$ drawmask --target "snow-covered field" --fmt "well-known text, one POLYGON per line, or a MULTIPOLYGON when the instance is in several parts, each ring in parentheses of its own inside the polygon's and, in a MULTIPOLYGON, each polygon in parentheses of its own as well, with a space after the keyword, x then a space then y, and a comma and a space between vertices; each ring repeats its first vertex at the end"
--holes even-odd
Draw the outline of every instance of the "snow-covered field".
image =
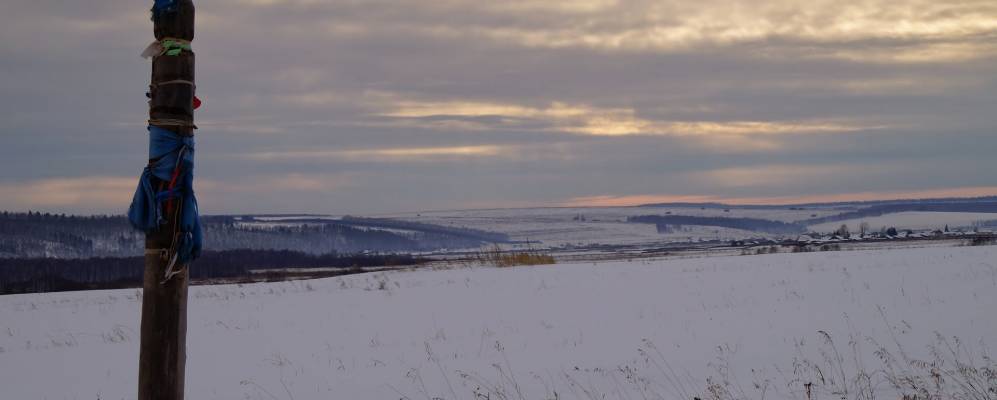
POLYGON ((534 208, 444 211, 433 211, 414 213, 387 214, 377 216, 448 226, 472 228, 509 234, 511 239, 517 241, 529 241, 547 247, 567 245, 588 245, 592 244, 621 245, 672 242, 691 242, 703 240, 726 240, 771 237, 764 233, 717 227, 688 226, 686 231, 664 234, 658 233, 654 225, 627 223, 627 217, 646 215, 676 215, 720 217, 757 218, 788 222, 836 214, 843 211, 826 209, 797 210, 785 209, 724 209, 691 207, 568 207, 564 208, 534 208))
POLYGON ((855 232, 859 230, 860 224, 864 222, 868 223, 870 228, 877 231, 884 227, 895 227, 899 229, 925 230, 932 229, 943 229, 947 224, 951 229, 970 227, 973 223, 997 219, 997 213, 940 212, 901 212, 887 214, 880 216, 860 218, 814 225, 810 226, 810 230, 817 232, 833 232, 843 224, 847 225, 851 231, 855 232))
MULTIPOLYGON (((958 336, 970 355, 978 355, 981 341, 993 345, 997 340, 997 246, 786 254, 505 268, 462 268, 370 274, 310 281, 191 288, 188 334, 187 399, 472 399, 509 399, 642 398, 685 399, 703 395, 709 376, 717 386, 755 398, 803 398, 803 383, 815 381, 816 365, 829 381, 813 389, 829 399, 839 370, 850 378, 858 367, 872 371, 883 367, 874 353, 878 343, 898 355, 898 343, 910 357, 926 356, 937 332, 946 337, 958 336), (834 348, 818 330, 830 334, 834 348)), ((134 290, 100 291, 0 296, 0 399, 131 399, 136 389, 141 292, 134 290)))

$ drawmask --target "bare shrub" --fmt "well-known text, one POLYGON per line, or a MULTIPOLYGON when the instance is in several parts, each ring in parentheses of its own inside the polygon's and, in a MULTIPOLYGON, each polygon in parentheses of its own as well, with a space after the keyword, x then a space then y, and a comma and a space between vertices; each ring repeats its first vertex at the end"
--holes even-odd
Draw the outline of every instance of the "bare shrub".
POLYGON ((997 237, 991 237, 979 236, 981 237, 976 237, 969 241, 969 246, 982 246, 993 245, 997 244, 997 237))
POLYGON ((521 251, 513 251, 507 252, 502 250, 500 246, 494 245, 491 249, 479 253, 477 256, 478 261, 485 264, 500 267, 539 265, 555 264, 556 260, 551 254, 545 253, 533 248, 521 251))

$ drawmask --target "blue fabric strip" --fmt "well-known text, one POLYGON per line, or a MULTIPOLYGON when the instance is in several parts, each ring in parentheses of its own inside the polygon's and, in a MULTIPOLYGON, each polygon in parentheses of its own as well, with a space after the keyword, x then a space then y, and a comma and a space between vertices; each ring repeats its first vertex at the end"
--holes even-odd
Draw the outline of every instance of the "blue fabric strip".
POLYGON ((176 7, 176 0, 154 0, 154 4, 152 10, 154 16, 158 16, 160 14, 164 12, 170 12, 175 11, 176 7))
POLYGON ((163 10, 168 8, 174 5, 175 1, 176 0, 154 0, 154 8, 159 10, 163 10))
POLYGON ((150 141, 149 154, 150 164, 143 170, 128 213, 129 220, 133 227, 148 233, 167 223, 163 215, 163 202, 171 198, 182 198, 182 207, 179 223, 180 241, 177 246, 178 264, 183 265, 195 259, 200 255, 203 239, 197 204, 193 189, 194 139, 176 134, 169 130, 149 125, 150 141), (179 158, 181 170, 174 188, 157 193, 152 185, 152 177, 168 183, 171 179, 179 158))

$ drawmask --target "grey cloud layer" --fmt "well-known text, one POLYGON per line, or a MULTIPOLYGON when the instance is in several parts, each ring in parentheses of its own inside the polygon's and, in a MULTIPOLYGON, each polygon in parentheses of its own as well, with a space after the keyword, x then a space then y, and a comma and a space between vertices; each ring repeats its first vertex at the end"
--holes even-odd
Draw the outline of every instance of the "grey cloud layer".
MULTIPOLYGON (((198 93, 205 103, 199 114, 199 166, 207 212, 280 211, 368 212, 491 205, 554 204, 586 196, 655 194, 754 197, 962 187, 997 186, 992 155, 997 153, 997 6, 987 1, 937 2, 735 2, 549 1, 491 2, 225 0, 198 3, 198 93), (731 181, 737 169, 770 175, 768 181, 731 181)), ((11 166, 0 171, 0 189, 28 194, 0 199, 0 208, 28 208, 46 193, 80 191, 88 179, 114 191, 144 164, 144 97, 149 64, 136 55, 152 37, 145 4, 117 0, 92 4, 16 0, 0 18, 2 117, 0 156, 11 166)), ((59 195, 47 208, 110 212, 124 208, 102 198, 59 195)))

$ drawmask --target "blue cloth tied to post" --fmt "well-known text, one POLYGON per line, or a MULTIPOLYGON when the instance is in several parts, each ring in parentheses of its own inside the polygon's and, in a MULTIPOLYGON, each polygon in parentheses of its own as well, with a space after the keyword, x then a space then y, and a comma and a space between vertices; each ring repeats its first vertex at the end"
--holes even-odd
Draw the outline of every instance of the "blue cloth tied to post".
POLYGON ((163 214, 163 204, 171 199, 179 199, 180 214, 177 229, 179 234, 175 248, 177 256, 177 264, 184 265, 198 257, 201 252, 203 239, 196 200, 193 189, 194 145, 193 137, 179 135, 169 130, 149 125, 150 140, 149 155, 150 163, 143 171, 128 212, 129 220, 132 226, 147 233, 155 230, 168 223, 163 214), (158 192, 153 186, 152 177, 168 183, 173 179, 174 172, 178 165, 180 169, 174 187, 158 192))
POLYGON ((152 10, 154 17, 158 16, 163 13, 167 13, 171 12, 176 11, 177 7, 176 0, 154 0, 154 4, 152 10))

